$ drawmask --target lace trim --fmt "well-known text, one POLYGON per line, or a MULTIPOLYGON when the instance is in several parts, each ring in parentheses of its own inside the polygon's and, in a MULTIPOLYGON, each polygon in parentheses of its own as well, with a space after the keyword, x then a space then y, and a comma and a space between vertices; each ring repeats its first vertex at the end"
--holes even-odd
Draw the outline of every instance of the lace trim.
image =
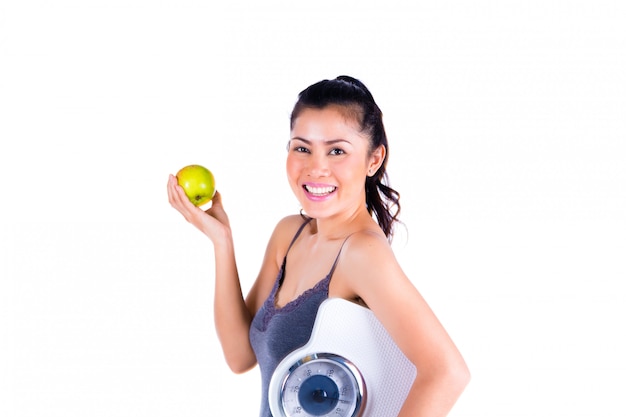
POLYGON ((321 280, 314 286, 306 290, 293 300, 281 307, 276 306, 275 301, 279 286, 282 282, 282 278, 284 271, 282 267, 270 295, 266 300, 264 304, 265 312, 263 319, 263 329, 265 330, 271 320, 276 314, 292 312, 309 299, 311 295, 324 291, 328 297, 329 284, 331 275, 330 272, 325 278, 321 280))

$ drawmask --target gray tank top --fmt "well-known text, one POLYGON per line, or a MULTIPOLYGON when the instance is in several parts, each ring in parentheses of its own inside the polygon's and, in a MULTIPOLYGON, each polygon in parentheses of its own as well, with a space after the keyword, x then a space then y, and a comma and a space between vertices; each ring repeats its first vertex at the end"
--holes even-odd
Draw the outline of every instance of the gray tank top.
MULTIPOLYGON (((260 417, 272 417, 268 400, 268 389, 273 372, 283 358, 296 349, 307 343, 310 337, 319 306, 324 300, 328 298, 329 284, 340 254, 341 248, 328 274, 312 288, 308 289, 297 298, 280 308, 276 307, 275 299, 284 279, 287 255, 286 253, 277 278, 270 294, 253 319, 250 330, 250 342, 255 353, 261 373, 262 389, 260 417)), ((310 219, 301 225, 289 246, 287 253, 300 234, 305 225, 309 223, 310 219)))

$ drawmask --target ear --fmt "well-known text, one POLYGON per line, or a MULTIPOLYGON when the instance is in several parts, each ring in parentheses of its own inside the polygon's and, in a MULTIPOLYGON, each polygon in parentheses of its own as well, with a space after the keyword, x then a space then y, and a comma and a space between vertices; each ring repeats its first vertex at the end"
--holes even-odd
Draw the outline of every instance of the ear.
POLYGON ((368 176, 373 176, 378 170, 383 163, 385 158, 386 153, 386 149, 384 145, 380 145, 379 147, 374 150, 371 154, 369 158, 368 171, 368 176))

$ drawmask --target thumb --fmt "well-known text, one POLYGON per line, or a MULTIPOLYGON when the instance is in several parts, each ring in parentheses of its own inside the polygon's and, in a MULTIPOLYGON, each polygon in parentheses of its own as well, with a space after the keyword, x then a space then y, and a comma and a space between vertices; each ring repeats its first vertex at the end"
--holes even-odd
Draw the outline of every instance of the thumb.
POLYGON ((221 194, 216 190, 214 195, 212 199, 212 204, 215 205, 215 204, 222 205, 222 201, 221 194))
POLYGON ((217 191, 216 191, 211 201, 211 204, 207 211, 211 211, 215 212, 216 210, 224 212, 224 208, 222 202, 222 198, 221 194, 217 191))

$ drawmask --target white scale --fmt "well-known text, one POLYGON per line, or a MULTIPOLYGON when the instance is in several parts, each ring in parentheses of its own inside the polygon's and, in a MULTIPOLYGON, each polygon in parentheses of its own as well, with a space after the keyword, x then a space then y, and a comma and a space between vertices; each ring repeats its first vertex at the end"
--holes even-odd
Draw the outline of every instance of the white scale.
POLYGON ((310 339, 307 344, 291 353, 277 366, 270 382, 268 398, 273 417, 397 417, 417 374, 416 368, 401 351, 381 324, 369 309, 339 298, 329 298, 320 305, 310 339))

